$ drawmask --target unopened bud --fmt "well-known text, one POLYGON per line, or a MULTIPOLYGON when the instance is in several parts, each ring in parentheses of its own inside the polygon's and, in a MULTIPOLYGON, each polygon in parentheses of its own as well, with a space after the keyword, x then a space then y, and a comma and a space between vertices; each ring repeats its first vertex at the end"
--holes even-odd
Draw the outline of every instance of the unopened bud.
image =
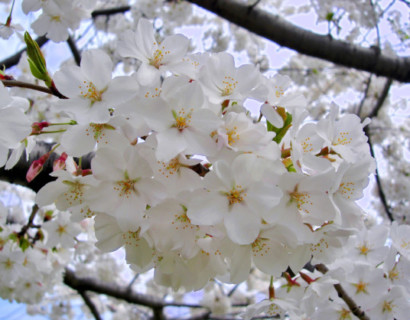
POLYGON ((68 156, 65 152, 63 152, 58 159, 55 160, 53 164, 53 171, 61 170, 65 168, 66 164, 65 162, 68 156))
POLYGON ((26 176, 26 181, 30 183, 42 170, 45 163, 48 159, 49 157, 49 153, 47 153, 45 154, 37 160, 33 161, 29 168, 27 173, 26 176))

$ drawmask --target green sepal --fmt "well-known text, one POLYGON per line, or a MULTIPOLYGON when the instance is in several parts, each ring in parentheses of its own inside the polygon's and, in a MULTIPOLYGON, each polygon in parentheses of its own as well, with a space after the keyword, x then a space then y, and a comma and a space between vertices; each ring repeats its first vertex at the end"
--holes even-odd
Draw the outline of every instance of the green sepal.
POLYGON ((25 238, 21 238, 19 244, 19 245, 23 252, 28 248, 30 247, 30 242, 25 238))
POLYGON ((286 112, 286 117, 284 120, 284 125, 280 128, 278 128, 274 126, 268 121, 267 122, 267 130, 271 132, 275 132, 276 134, 276 136, 272 140, 279 144, 280 143, 290 127, 292 126, 292 116, 290 113, 286 112))
POLYGON ((34 77, 44 81, 49 88, 52 84, 52 80, 47 71, 46 66, 46 62, 38 44, 31 38, 30 34, 26 31, 24 35, 24 39, 27 46, 27 52, 30 69, 34 77))
POLYGON ((9 235, 9 239, 16 242, 18 241, 18 235, 15 233, 13 233, 9 235))

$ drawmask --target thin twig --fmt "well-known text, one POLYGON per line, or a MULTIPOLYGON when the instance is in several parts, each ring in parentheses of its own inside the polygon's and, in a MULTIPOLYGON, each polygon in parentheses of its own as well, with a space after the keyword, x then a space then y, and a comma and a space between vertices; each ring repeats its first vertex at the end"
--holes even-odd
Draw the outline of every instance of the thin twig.
MULTIPOLYGON (((394 218, 387 200, 381 181, 378 169, 376 164, 375 174, 375 178, 378 189, 380 200, 389 219, 392 223, 394 220, 394 218)), ((368 138, 368 143, 370 148, 370 152, 372 157, 375 158, 375 155, 373 145, 371 140, 371 136, 369 131, 369 127, 368 126, 364 128, 364 131, 368 138)))
POLYGON ((102 320, 102 319, 95 305, 85 291, 81 290, 78 291, 78 292, 81 296, 93 315, 96 320, 102 320))
POLYGON ((360 117, 361 113, 364 103, 368 96, 369 89, 370 87, 371 81, 373 74, 370 74, 366 83, 366 86, 363 97, 358 107, 357 111, 357 115, 360 117))
MULTIPOLYGON (((360 308, 355 302, 346 292, 340 284, 334 284, 334 288, 335 288, 337 292, 339 297, 344 300, 347 305, 353 314, 357 317, 362 320, 370 320, 370 319, 360 308)), ((318 264, 314 266, 318 271, 324 274, 325 274, 329 271, 327 267, 323 264, 318 264)))
POLYGON ((33 222, 36 215, 39 209, 38 205, 36 204, 35 204, 32 209, 32 211, 29 217, 27 224, 23 226, 21 230, 18 234, 19 238, 20 237, 24 236, 28 229, 33 226, 33 222))
POLYGON ((72 53, 74 59, 77 65, 80 66, 81 59, 81 55, 76 45, 76 43, 74 39, 70 36, 69 37, 67 40, 67 43, 72 53))
MULTIPOLYGON (((388 217, 391 222, 394 221, 394 218, 387 200, 381 181, 378 169, 376 163, 375 177, 380 199, 383 206, 388 217)), ((387 79, 385 85, 381 94, 377 101, 375 106, 368 116, 370 118, 377 117, 379 112, 385 101, 388 95, 390 88, 392 84, 393 80, 391 79, 387 79)), ((375 157, 374 148, 371 139, 370 130, 368 126, 363 129, 365 133, 368 138, 368 142, 370 150, 371 156, 376 159, 375 157)))
POLYGON ((67 97, 64 96, 55 89, 53 90, 47 87, 42 86, 29 83, 15 80, 1 80, 4 86, 9 87, 17 87, 29 89, 49 94, 63 99, 67 97))
POLYGON ((138 273, 137 273, 130 282, 127 287, 128 292, 129 291, 132 291, 132 287, 135 282, 136 281, 140 274, 138 273))
POLYGON ((391 86, 393 82, 393 79, 390 78, 386 80, 383 90, 375 106, 371 112, 368 116, 370 118, 377 117, 379 111, 383 105, 387 97, 391 86))

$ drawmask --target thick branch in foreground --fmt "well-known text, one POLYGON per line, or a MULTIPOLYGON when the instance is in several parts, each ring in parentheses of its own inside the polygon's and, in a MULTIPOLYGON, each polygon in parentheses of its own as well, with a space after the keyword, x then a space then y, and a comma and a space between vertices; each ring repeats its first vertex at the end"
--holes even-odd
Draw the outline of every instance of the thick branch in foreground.
MULTIPOLYGON (((346 292, 340 284, 335 284, 334 287, 337 292, 339 297, 344 300, 347 305, 353 314, 357 317, 362 320, 370 320, 370 318, 365 314, 355 302, 346 292)), ((327 267, 323 264, 319 264, 314 267, 320 272, 324 274, 328 272, 329 271, 327 267)))
POLYGON ((410 57, 390 57, 382 54, 378 48, 367 48, 352 44, 347 42, 334 39, 327 35, 320 35, 296 26, 277 15, 272 14, 257 7, 249 7, 244 1, 240 2, 236 0, 186 0, 214 13, 225 19, 254 33, 270 40, 280 45, 297 51, 303 54, 322 59, 347 67, 370 72, 380 76, 388 77, 403 82, 410 82, 410 57))

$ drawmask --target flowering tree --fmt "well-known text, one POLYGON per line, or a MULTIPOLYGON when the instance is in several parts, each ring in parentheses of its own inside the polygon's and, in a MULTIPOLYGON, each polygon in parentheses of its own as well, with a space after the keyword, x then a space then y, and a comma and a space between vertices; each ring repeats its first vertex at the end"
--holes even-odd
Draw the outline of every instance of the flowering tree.
MULTIPOLYGON (((110 313, 113 318, 148 319, 183 318, 196 319, 267 318, 300 319, 405 319, 409 306, 410 234, 408 206, 408 123, 399 117, 408 114, 406 100, 389 100, 389 90, 410 81, 410 59, 403 56, 409 44, 405 18, 409 7, 408 1, 331 1, 311 0, 298 7, 277 1, 200 0, 180 1, 114 1, 22 0, 21 7, 31 20, 31 32, 24 31, 25 49, 2 61, 0 93, 0 162, 4 193, 18 193, 27 208, 0 205, 0 297, 27 303, 31 311, 61 318, 75 317, 69 302, 82 298, 88 314, 98 320, 110 313), (273 74, 260 36, 298 51, 279 72, 273 74), (52 74, 47 65, 54 53, 40 48, 49 41, 67 42, 73 56, 52 74), (321 36, 285 21, 300 13, 310 13, 327 26, 327 34, 321 36), (375 199, 365 210, 358 203, 374 173, 375 199), (202 44, 174 31, 180 26, 199 26, 202 44), (245 55, 247 62, 239 64, 227 50, 245 55), (10 183, 20 184, 33 190, 19 189, 10 183)), ((0 36, 6 40, 21 29, 13 12, 18 1, 7 1, 9 16, 0 27, 0 36)))

